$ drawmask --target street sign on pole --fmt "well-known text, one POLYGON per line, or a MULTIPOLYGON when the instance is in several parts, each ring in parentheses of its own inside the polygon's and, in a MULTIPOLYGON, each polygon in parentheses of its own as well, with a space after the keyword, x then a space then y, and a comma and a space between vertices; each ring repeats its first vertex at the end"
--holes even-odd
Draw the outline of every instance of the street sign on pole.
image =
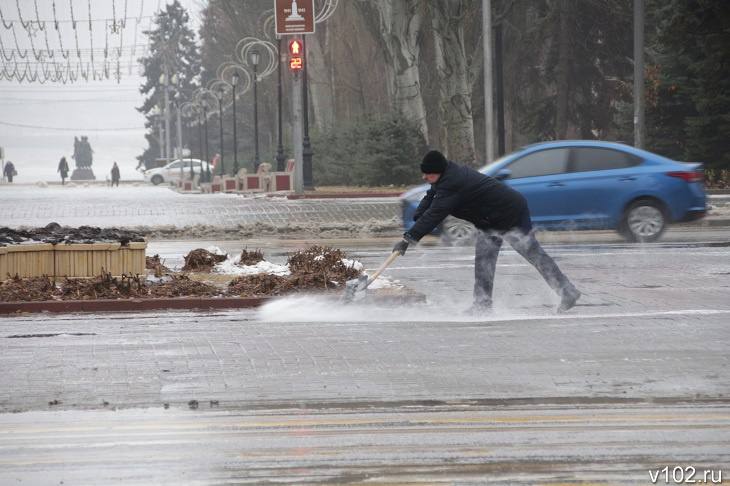
POLYGON ((276 34, 282 35, 314 33, 315 29, 314 14, 314 0, 275 0, 275 14, 276 34))

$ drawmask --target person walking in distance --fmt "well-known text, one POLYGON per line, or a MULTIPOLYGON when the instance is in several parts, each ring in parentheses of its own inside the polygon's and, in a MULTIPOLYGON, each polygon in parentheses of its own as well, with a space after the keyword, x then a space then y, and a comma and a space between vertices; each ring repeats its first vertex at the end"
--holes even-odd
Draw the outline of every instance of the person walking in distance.
POLYGON ((116 183, 117 188, 119 186, 120 176, 120 171, 116 161, 115 161, 111 170, 111 184, 112 188, 116 183))
POLYGON ((4 175, 7 179, 9 183, 13 183, 13 177, 17 175, 17 172, 14 165, 11 161, 7 161, 4 168, 4 175))
POLYGON ((393 251, 404 255, 408 247, 430 233, 449 215, 471 222, 476 226, 474 302, 468 313, 477 316, 491 312, 492 307, 492 294, 497 258, 504 239, 536 268, 548 284, 561 297, 557 312, 565 312, 575 305, 581 294, 562 272, 554 261, 544 250, 535 237, 526 199, 518 192, 499 180, 448 160, 438 151, 432 150, 425 155, 420 166, 425 181, 432 185, 420 203, 414 215, 415 224, 403 235, 403 239, 394 245, 393 251))
POLYGON ((69 168, 69 166, 65 157, 64 155, 60 160, 58 166, 57 172, 59 172, 62 180, 62 185, 65 185, 65 180, 68 176, 69 168))

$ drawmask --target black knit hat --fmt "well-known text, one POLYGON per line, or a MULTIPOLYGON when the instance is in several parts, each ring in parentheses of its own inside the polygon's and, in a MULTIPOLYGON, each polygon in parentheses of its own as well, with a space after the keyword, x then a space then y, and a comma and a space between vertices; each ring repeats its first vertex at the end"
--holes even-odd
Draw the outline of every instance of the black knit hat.
POLYGON ((440 174, 444 172, 447 166, 447 160, 441 152, 434 150, 427 153, 424 157, 421 164, 420 168, 423 173, 436 173, 440 174))

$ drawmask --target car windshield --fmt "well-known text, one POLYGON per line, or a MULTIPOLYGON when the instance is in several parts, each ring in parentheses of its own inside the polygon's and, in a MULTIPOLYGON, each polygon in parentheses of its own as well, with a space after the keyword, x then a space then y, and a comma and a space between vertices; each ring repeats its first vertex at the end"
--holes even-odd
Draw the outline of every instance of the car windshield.
POLYGON ((482 174, 487 173, 497 166, 503 163, 506 159, 512 155, 513 154, 508 154, 503 156, 491 163, 479 169, 479 172, 484 173, 482 174))

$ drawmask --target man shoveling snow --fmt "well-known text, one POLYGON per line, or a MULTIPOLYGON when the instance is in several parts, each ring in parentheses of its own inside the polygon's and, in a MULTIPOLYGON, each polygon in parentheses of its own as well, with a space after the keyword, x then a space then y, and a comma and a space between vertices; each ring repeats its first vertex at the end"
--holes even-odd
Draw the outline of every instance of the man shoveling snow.
POLYGON ((476 315, 490 312, 492 307, 492 292, 497 259, 503 240, 507 241, 515 250, 532 264, 561 299, 557 310, 562 313, 573 307, 581 294, 560 270, 555 262, 543 249, 535 237, 526 198, 503 182, 468 167, 459 165, 446 159, 442 153, 434 150, 425 155, 421 164, 423 179, 432 185, 420 203, 414 215, 415 224, 405 233, 402 240, 395 244, 393 251, 404 255, 409 245, 417 242, 424 236, 430 233, 449 215, 471 222, 477 227, 475 258, 474 304, 467 312, 476 315))

